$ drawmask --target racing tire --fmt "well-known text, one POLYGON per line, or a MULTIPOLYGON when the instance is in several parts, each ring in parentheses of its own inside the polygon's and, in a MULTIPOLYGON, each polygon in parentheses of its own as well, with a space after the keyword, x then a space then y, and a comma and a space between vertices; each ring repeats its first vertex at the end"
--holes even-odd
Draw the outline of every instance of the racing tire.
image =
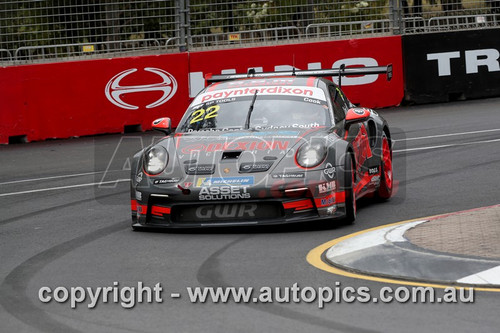
POLYGON ((356 201, 356 197, 354 188, 355 182, 355 171, 352 153, 347 153, 345 161, 345 176, 344 174, 345 182, 345 218, 344 220, 346 224, 351 224, 355 222, 357 209, 356 201))
POLYGON ((393 179, 392 156, 392 150, 390 146, 389 141, 386 135, 384 133, 382 140, 382 153, 380 169, 381 171, 381 175, 380 184, 377 193, 377 198, 384 200, 388 200, 392 196, 393 192, 393 179))

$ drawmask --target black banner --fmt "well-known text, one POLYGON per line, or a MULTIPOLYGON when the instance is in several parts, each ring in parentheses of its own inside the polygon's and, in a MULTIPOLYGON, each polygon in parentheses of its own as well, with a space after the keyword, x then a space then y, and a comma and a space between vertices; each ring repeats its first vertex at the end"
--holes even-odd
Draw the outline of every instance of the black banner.
POLYGON ((402 36, 405 83, 405 101, 417 103, 444 102, 456 100, 500 96, 500 29, 490 29, 486 30, 478 30, 402 36))

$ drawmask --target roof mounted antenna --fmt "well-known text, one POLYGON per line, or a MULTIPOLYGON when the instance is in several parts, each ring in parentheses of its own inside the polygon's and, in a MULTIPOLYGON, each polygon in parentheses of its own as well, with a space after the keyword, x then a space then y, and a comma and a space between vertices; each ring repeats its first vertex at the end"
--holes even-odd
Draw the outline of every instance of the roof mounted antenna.
POLYGON ((295 67, 295 54, 293 54, 292 69, 292 75, 295 76, 296 76, 295 67))
POLYGON ((346 66, 345 64, 341 64, 339 68, 339 75, 338 84, 339 88, 341 88, 341 84, 342 76, 344 75, 346 66))
POLYGON ((249 68, 248 70, 247 77, 254 77, 256 73, 256 72, 255 68, 249 68))

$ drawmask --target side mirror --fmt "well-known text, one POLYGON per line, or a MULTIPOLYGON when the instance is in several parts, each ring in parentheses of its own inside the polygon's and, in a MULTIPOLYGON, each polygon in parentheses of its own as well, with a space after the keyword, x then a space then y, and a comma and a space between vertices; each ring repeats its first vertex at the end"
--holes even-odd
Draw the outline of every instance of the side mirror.
POLYGON ((370 110, 363 108, 353 108, 349 109, 346 115, 345 122, 345 127, 347 128, 351 125, 355 123, 363 122, 369 119, 369 118, 371 114, 370 110))
POLYGON ((163 118, 161 118, 157 119, 152 122, 152 128, 155 130, 157 130, 164 133, 165 135, 169 135, 172 131, 171 124, 171 119, 167 117, 163 118))

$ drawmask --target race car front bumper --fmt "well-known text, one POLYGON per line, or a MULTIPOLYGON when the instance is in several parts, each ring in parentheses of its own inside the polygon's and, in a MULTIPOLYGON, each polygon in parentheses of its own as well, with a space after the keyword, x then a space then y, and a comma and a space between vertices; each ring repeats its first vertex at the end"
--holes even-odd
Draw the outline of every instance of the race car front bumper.
POLYGON ((134 227, 173 228, 218 227, 242 225, 267 225, 293 223, 326 219, 330 220, 343 217, 345 213, 344 197, 343 192, 337 192, 322 198, 313 198, 275 199, 232 201, 189 202, 183 203, 170 201, 165 197, 155 197, 153 194, 147 204, 132 200, 132 217, 134 227))

